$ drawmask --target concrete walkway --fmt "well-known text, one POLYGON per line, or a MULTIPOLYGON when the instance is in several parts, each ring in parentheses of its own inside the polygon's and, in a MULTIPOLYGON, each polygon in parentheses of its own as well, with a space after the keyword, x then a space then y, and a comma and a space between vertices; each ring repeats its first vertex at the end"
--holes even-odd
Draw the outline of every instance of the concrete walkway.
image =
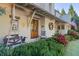
POLYGON ((65 56, 79 56, 79 40, 75 40, 77 41, 72 41, 67 45, 65 53, 65 56))

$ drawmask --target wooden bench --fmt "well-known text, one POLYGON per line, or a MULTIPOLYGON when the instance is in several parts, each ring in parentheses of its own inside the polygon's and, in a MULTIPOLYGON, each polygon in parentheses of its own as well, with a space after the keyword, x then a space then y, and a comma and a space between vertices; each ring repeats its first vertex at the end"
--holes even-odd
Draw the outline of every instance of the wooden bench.
POLYGON ((19 43, 24 43, 26 38, 27 37, 19 36, 18 34, 15 34, 11 35, 7 36, 9 35, 7 35, 4 37, 3 42, 5 45, 15 45, 19 43))

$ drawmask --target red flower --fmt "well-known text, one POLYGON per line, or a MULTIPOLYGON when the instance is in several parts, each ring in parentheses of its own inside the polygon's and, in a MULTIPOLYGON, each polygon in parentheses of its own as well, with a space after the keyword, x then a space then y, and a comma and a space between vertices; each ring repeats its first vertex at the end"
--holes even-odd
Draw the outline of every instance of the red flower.
POLYGON ((57 41, 58 41, 63 44, 66 45, 67 43, 67 41, 64 35, 58 35, 57 37, 57 41))

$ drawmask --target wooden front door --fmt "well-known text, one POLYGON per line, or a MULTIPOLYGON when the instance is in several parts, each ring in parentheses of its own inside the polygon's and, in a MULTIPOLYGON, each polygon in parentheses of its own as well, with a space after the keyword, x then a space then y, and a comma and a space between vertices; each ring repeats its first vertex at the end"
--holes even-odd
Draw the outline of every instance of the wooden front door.
POLYGON ((31 23, 31 27, 32 25, 31 30, 31 38, 37 38, 38 36, 38 20, 33 19, 31 23))

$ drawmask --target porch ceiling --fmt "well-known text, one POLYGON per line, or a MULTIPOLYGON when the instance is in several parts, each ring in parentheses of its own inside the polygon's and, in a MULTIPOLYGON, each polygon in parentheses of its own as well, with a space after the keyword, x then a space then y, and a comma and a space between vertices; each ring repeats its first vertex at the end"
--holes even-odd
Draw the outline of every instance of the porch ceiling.
POLYGON ((57 22, 61 22, 66 23, 66 22, 60 19, 54 15, 50 14, 49 12, 45 10, 40 8, 40 7, 37 6, 32 3, 31 4, 29 3, 17 3, 17 5, 19 5, 25 8, 27 8, 33 11, 34 10, 38 11, 37 12, 36 14, 40 15, 41 16, 46 16, 51 17, 51 18, 56 20, 57 22))

